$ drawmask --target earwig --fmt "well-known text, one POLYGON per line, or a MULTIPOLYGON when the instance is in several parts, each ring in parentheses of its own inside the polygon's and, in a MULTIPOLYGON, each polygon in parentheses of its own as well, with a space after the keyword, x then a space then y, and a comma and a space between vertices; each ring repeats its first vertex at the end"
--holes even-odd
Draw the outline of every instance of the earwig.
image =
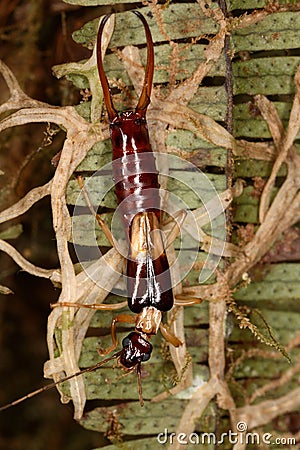
MULTIPOLYGON (((150 143, 146 118, 146 112, 149 104, 152 87, 154 68, 154 54, 153 43, 149 27, 144 17, 137 11, 133 11, 142 22, 145 30, 147 42, 147 59, 144 82, 137 105, 134 110, 118 113, 114 106, 107 78, 104 71, 101 50, 101 43, 103 31, 109 15, 105 16, 100 25, 97 40, 97 64, 110 126, 110 134, 113 151, 113 177, 115 185, 115 191, 129 246, 127 261, 127 291, 128 305, 131 311, 138 315, 134 320, 135 326, 135 332, 129 334, 123 341, 123 352, 120 358, 120 362, 124 367, 129 368, 136 366, 139 373, 141 362, 149 359, 152 347, 148 340, 152 335, 156 334, 161 324, 162 313, 171 309, 174 303, 169 265, 160 231, 160 203, 158 173, 150 143)), ((173 343, 178 346, 181 342, 173 336, 173 343)))

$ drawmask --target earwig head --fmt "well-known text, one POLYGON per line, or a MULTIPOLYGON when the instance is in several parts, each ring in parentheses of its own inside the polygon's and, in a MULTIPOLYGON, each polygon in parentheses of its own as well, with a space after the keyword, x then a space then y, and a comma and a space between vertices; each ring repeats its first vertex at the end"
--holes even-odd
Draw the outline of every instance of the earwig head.
POLYGON ((150 359, 152 348, 152 344, 142 337, 141 333, 135 332, 131 332, 128 336, 123 339, 122 344, 123 348, 120 355, 119 359, 121 364, 126 368, 130 369, 137 365, 150 359))
MULTIPOLYGON (((147 108, 150 102, 150 97, 152 86, 154 67, 154 56, 153 43, 150 30, 146 20, 145 19, 142 14, 137 11, 132 11, 142 22, 145 30, 147 42, 147 62, 145 72, 144 84, 136 107, 134 112, 141 116, 145 116, 147 108)), ((103 91, 104 99, 110 122, 111 122, 118 117, 118 113, 113 104, 112 98, 107 78, 104 71, 101 50, 102 34, 106 23, 110 16, 110 13, 102 19, 99 29, 97 39, 97 62, 99 75, 103 91)))
POLYGON ((143 406, 144 402, 143 399, 141 377, 141 363, 149 360, 152 352, 153 347, 150 342, 143 337, 141 333, 137 332, 131 332, 128 336, 123 339, 122 344, 123 349, 119 353, 119 361, 124 367, 128 369, 132 369, 136 367, 140 405, 143 406))

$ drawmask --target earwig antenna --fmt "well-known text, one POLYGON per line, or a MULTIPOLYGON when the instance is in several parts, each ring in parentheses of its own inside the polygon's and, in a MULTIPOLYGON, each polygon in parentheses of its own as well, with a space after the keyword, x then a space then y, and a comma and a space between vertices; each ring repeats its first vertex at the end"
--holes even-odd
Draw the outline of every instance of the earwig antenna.
POLYGON ((141 373, 141 365, 140 361, 137 365, 136 369, 138 382, 138 388, 139 396, 140 406, 142 407, 144 406, 144 402, 142 394, 142 390, 141 373))
POLYGON ((84 369, 66 377, 56 382, 51 383, 28 394, 10 403, 0 407, 0 412, 5 410, 16 405, 41 393, 47 391, 60 384, 85 373, 91 372, 96 370, 104 365, 108 362, 119 357, 122 351, 119 351, 112 356, 103 360, 92 366, 84 369))

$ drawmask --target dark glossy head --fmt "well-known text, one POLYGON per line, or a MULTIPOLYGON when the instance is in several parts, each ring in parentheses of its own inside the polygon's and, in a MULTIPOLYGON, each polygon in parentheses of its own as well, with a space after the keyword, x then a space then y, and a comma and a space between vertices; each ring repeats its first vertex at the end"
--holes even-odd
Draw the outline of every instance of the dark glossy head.
POLYGON ((149 360, 152 352, 152 344, 142 337, 141 333, 135 332, 131 332, 128 336, 123 339, 122 343, 123 349, 119 358, 120 362, 124 367, 129 369, 141 363, 149 360))

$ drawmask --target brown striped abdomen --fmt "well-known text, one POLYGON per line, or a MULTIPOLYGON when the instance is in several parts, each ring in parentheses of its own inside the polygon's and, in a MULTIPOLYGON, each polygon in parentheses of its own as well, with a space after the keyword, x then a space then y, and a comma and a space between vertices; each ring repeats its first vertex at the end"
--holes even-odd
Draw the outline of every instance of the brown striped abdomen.
POLYGON ((145 119, 135 112, 130 111, 122 114, 111 123, 111 138, 113 145, 113 176, 115 184, 115 188, 118 204, 122 204, 121 208, 124 218, 128 225, 131 223, 132 219, 137 213, 147 211, 154 211, 159 217, 160 201, 159 192, 158 173, 149 140, 147 125, 145 119))

